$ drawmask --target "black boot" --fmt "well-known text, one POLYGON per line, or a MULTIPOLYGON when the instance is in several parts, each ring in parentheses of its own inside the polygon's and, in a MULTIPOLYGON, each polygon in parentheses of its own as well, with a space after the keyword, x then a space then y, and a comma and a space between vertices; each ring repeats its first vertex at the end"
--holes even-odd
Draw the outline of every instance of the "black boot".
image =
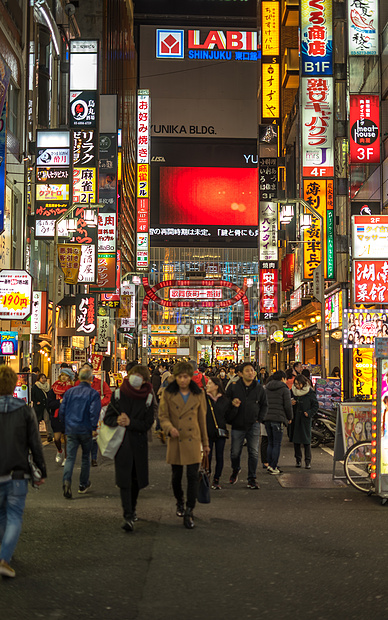
POLYGON ((184 517, 185 511, 184 505, 183 501, 181 502, 177 502, 176 507, 177 505, 176 514, 179 517, 184 517))
POLYGON ((186 510, 184 514, 184 526, 188 529, 193 529, 194 527, 193 510, 189 508, 186 508, 186 510))

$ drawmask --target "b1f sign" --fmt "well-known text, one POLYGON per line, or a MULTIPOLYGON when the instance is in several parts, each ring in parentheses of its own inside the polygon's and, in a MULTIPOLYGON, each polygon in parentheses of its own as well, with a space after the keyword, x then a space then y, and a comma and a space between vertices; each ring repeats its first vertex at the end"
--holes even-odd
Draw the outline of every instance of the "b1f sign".
POLYGON ((333 75, 333 44, 332 21, 332 0, 301 0, 301 45, 302 67, 302 75, 306 76, 323 75, 333 75))
POLYGON ((380 163, 379 99, 379 95, 350 95, 350 163, 380 163))

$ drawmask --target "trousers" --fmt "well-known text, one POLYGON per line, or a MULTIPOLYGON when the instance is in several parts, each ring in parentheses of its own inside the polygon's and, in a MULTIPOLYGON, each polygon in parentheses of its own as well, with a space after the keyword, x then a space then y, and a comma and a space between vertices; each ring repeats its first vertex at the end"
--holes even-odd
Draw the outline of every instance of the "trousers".
MULTIPOLYGON (((186 465, 187 485, 187 496, 186 507, 192 510, 195 506, 197 497, 199 463, 186 465)), ((184 494, 182 486, 183 465, 172 465, 172 484, 174 496, 179 504, 184 504, 184 494)))

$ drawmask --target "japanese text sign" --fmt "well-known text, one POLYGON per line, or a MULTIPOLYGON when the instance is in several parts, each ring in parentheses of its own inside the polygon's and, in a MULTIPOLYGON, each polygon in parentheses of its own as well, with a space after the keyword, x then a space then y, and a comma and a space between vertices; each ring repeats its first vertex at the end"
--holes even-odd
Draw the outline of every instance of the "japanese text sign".
POLYGON ((262 56, 278 56, 280 53, 280 9, 278 1, 273 1, 263 0, 261 4, 262 10, 262 56))
POLYGON ((116 213, 100 213, 98 217, 98 251, 102 253, 116 253, 116 213))
POLYGON ((388 215, 381 216, 352 216, 352 253, 354 259, 383 259, 387 258, 388 246, 388 215))
POLYGON ((261 201, 272 200, 277 197, 277 162, 276 158, 259 158, 259 196, 261 201))
POLYGON ((365 261, 353 260, 354 294, 354 304, 372 304, 376 303, 381 304, 388 304, 388 261, 365 261))
POLYGON ((379 95, 350 95, 350 163, 380 163, 380 150, 379 127, 380 123, 379 112, 379 95))
POLYGON ((9 355, 16 355, 18 350, 18 331, 5 331, 0 333, 0 354, 4 356, 9 355))
POLYGON ((276 62, 269 63, 263 62, 262 67, 262 119, 270 119, 272 120, 280 118, 280 64, 276 62))
POLYGON ((71 91, 70 96, 70 127, 86 127, 95 128, 96 126, 97 91, 71 91))
POLYGON ((139 164, 143 163, 148 164, 150 163, 150 100, 149 94, 140 94, 140 91, 137 98, 137 163, 139 164))
POLYGON ((73 202, 78 203, 87 204, 96 202, 96 168, 73 168, 73 202))
POLYGON ((356 347, 358 348, 353 349, 353 396, 362 396, 371 397, 373 392, 373 361, 374 353, 373 348, 356 347))
MULTIPOLYGON (((325 264, 324 279, 334 279, 334 200, 333 193, 334 189, 332 180, 325 180, 305 179, 303 183, 304 196, 304 200, 322 216, 323 220, 324 260, 325 264)), ((303 244, 304 265, 303 272, 305 280, 313 280, 313 270, 320 264, 322 257, 322 253, 320 233, 320 220, 312 214, 311 219, 311 225, 303 231, 303 239, 306 243, 303 244)))
POLYGON ((275 318, 278 312, 278 269, 265 268, 260 270, 259 279, 259 311, 260 315, 259 319, 262 320, 275 318))
POLYGON ((169 299, 196 299, 200 300, 207 299, 222 299, 222 288, 212 289, 179 289, 169 288, 169 299))
POLYGON ((58 253, 59 263, 64 275, 64 281, 68 284, 77 284, 81 258, 81 245, 71 244, 58 244, 58 253))
POLYGON ((97 336, 95 346, 95 351, 105 352, 108 350, 109 334, 109 317, 97 317, 97 336))
POLYGON ((81 255, 80 266, 78 276, 78 283, 86 284, 90 284, 96 282, 96 248, 94 244, 84 244, 80 246, 81 248, 81 255))
POLYGON ((333 78, 323 77, 302 77, 301 82, 302 112, 302 176, 329 177, 334 176, 333 129, 333 78))
POLYGON ((33 298, 30 325, 30 330, 31 334, 37 334, 46 333, 47 325, 47 315, 48 299, 48 295, 46 291, 33 291, 33 298))
POLYGON ((96 333, 97 320, 96 307, 96 296, 85 294, 76 296, 76 330, 77 334, 88 336, 94 336, 96 333))
POLYGON ((278 207, 277 203, 263 201, 259 203, 259 261, 277 261, 278 257, 278 207))
POLYGON ((302 67, 302 75, 333 75, 333 42, 332 19, 332 0, 301 0, 301 45, 302 67))
POLYGON ((378 0, 348 0, 348 23, 349 45, 349 55, 378 55, 378 0))
POLYGON ((32 295, 32 277, 25 270, 0 270, 0 319, 23 320, 27 318, 31 313, 32 295))

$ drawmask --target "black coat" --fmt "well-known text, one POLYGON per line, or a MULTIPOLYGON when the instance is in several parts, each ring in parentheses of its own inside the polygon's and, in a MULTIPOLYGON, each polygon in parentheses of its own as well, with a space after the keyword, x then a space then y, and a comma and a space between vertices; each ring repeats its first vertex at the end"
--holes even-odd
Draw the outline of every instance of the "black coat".
POLYGON ((104 423, 112 427, 117 426, 117 421, 118 413, 126 413, 130 420, 130 424, 126 429, 123 441, 115 457, 115 463, 116 483, 119 488, 131 488, 132 470, 135 465, 136 469, 136 475, 139 488, 144 488, 149 484, 148 471, 148 451, 147 432, 151 427, 154 421, 154 403, 152 402, 150 406, 146 407, 146 399, 132 399, 127 396, 120 390, 120 398, 115 401, 115 393, 112 394, 112 398, 105 415, 104 423))
POLYGON ((287 426, 288 426, 289 421, 293 419, 293 411, 291 401, 290 390, 284 382, 280 380, 270 380, 265 387, 268 404, 268 410, 264 420, 270 422, 280 422, 287 426))
POLYGON ((38 421, 39 423, 44 417, 44 411, 46 407, 47 399, 47 392, 38 387, 35 382, 32 388, 31 393, 31 397, 38 421))
POLYGON ((207 403, 207 410, 206 419, 208 438, 212 441, 216 441, 218 437, 210 404, 211 403, 217 423, 219 428, 226 429, 226 417, 232 406, 230 400, 225 396, 223 395, 215 401, 208 396, 206 397, 207 403))
POLYGON ((311 432, 312 418, 317 412, 319 407, 316 395, 313 389, 311 387, 309 391, 306 395, 300 396, 296 396, 292 391, 292 397, 297 401, 293 408, 294 410, 294 419, 290 431, 290 441, 300 444, 311 444, 311 432), (304 412, 308 412, 308 417, 304 416, 304 412))
POLYGON ((240 407, 232 407, 225 420, 232 425, 232 429, 237 430, 249 430, 254 423, 263 421, 267 411, 267 400, 264 388, 255 380, 248 386, 245 385, 241 377, 236 383, 230 384, 225 394, 232 400, 237 397, 241 402, 240 407))

